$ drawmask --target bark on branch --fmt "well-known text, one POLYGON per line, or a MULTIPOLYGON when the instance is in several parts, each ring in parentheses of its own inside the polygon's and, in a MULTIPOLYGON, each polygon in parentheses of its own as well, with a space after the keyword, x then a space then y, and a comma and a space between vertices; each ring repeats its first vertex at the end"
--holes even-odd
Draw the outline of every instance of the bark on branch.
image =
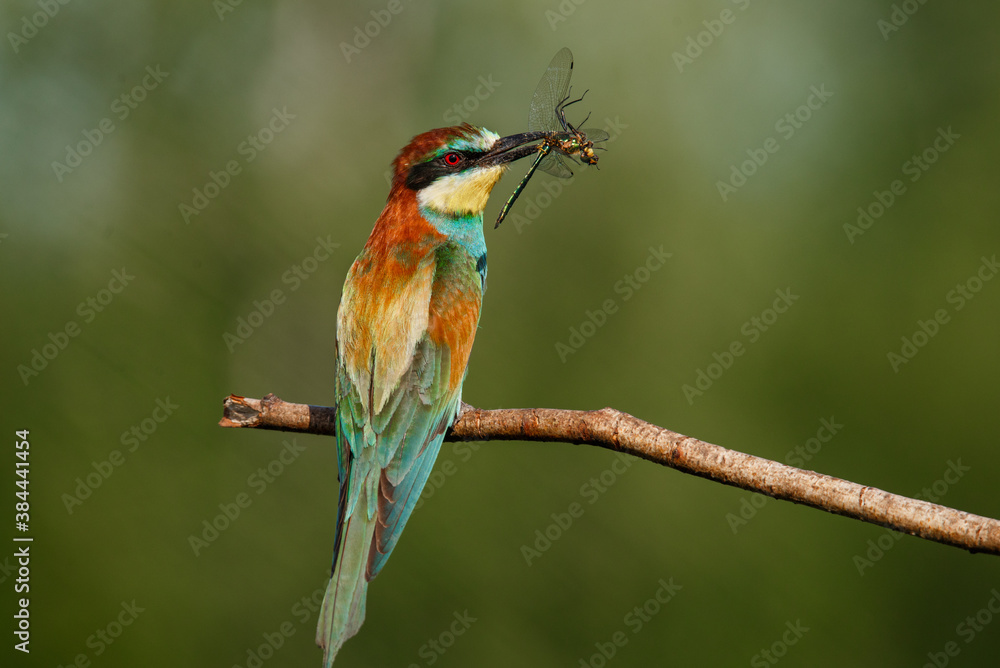
MULTIPOLYGON (((503 440, 562 442, 593 445, 636 456, 678 470, 740 488, 868 522, 919 537, 972 551, 1000 555, 1000 521, 902 496, 811 471, 806 471, 687 437, 610 408, 592 411, 545 409, 482 410, 463 404, 463 411, 447 435, 447 441, 480 441, 503 440)), ((224 401, 224 415, 219 426, 257 428, 326 435, 335 435, 334 408, 288 403, 270 393, 262 400, 231 395, 224 401)))

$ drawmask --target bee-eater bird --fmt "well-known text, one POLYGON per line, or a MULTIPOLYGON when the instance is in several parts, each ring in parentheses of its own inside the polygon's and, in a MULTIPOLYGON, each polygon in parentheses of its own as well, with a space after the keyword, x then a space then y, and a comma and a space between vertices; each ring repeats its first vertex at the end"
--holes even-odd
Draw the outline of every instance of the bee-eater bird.
POLYGON ((526 145, 546 135, 537 131, 502 138, 488 130, 466 124, 418 134, 395 158, 393 179, 387 202, 364 247, 350 269, 345 282, 337 318, 336 421, 340 489, 332 575, 318 620, 317 643, 324 648, 324 664, 329 668, 344 641, 356 634, 364 620, 367 585, 383 568, 424 488, 447 430, 458 416, 462 387, 478 323, 487 274, 483 213, 490 193, 511 161, 536 153, 538 145, 526 145))

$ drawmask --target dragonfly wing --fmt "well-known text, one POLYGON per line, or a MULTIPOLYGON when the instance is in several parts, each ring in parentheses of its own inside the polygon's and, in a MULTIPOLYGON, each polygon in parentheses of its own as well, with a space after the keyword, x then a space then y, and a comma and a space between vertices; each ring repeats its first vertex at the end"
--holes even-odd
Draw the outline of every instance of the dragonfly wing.
POLYGON ((539 168, 549 174, 565 179, 573 176, 572 170, 568 167, 566 159, 557 150, 553 150, 541 161, 539 168))
POLYGON ((602 142, 610 139, 610 135, 602 129, 590 128, 579 130, 582 134, 586 135, 587 139, 593 142, 602 142))
POLYGON ((561 125, 556 115, 556 109, 560 102, 566 97, 572 72, 573 62, 572 52, 564 46, 553 58, 538 84, 533 96, 529 112, 528 127, 530 131, 539 130, 547 131, 560 129, 561 125))

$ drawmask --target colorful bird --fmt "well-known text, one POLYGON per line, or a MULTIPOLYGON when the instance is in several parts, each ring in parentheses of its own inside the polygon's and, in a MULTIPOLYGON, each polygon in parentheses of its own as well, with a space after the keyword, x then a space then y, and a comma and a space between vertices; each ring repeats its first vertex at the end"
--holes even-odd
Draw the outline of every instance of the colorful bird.
POLYGON ((325 667, 329 668, 343 643, 357 633, 364 620, 367 585, 381 570, 397 542, 431 472, 446 431, 458 416, 462 387, 478 323, 487 274, 483 213, 490 193, 511 161, 537 153, 539 145, 526 145, 545 137, 547 133, 531 132, 502 138, 488 130, 466 124, 418 134, 396 157, 390 194, 369 238, 347 275, 338 314, 336 390, 338 459, 340 488, 332 575, 318 620, 317 643, 324 648, 325 667))

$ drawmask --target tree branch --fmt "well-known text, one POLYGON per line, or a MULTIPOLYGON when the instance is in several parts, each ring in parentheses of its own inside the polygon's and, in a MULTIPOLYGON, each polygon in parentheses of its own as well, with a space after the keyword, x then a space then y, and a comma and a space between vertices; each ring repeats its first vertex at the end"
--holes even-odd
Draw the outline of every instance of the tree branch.
MULTIPOLYGON (((751 491, 882 526, 930 540, 976 552, 1000 555, 1000 521, 893 494, 879 489, 796 468, 687 437, 610 408, 593 411, 545 409, 482 410, 463 404, 461 415, 446 436, 447 441, 480 441, 503 440, 564 442, 593 445, 629 454, 685 472, 751 491)), ((262 400, 231 395, 224 401, 224 415, 219 424, 224 427, 246 427, 335 436, 335 408, 288 403, 270 393, 262 400)))

